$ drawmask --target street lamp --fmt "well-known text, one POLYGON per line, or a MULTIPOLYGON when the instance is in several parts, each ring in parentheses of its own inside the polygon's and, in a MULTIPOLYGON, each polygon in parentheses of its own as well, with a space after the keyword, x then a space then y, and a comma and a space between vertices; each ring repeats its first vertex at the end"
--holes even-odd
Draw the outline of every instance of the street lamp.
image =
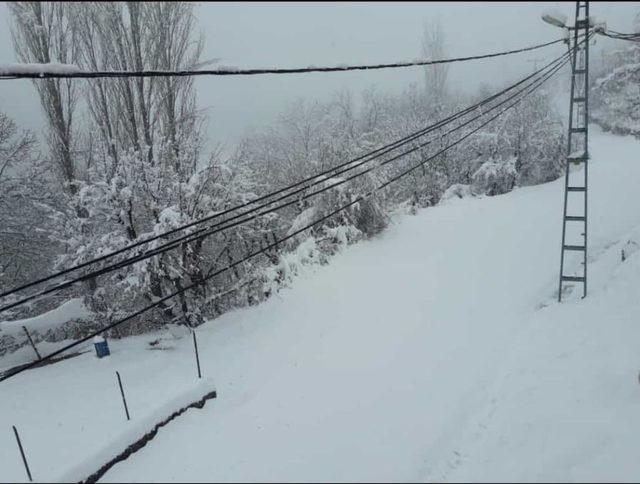
MULTIPOLYGON (((541 17, 543 21, 551 25, 569 30, 574 30, 577 26, 566 26, 567 16, 561 12, 555 11, 546 11, 541 17)), ((595 32, 602 32, 606 30, 606 22, 597 22, 593 17, 589 17, 589 27, 593 27, 595 32)))
POLYGON ((563 14, 556 11, 547 11, 542 16, 542 20, 552 25, 562 28, 566 28, 566 23, 567 19, 566 15, 563 14))
POLYGON ((558 11, 552 10, 553 11, 548 11, 542 14, 541 18, 545 22, 556 27, 562 28, 564 32, 564 40, 568 45, 570 36, 569 33, 572 28, 566 25, 567 19, 566 15, 558 11))

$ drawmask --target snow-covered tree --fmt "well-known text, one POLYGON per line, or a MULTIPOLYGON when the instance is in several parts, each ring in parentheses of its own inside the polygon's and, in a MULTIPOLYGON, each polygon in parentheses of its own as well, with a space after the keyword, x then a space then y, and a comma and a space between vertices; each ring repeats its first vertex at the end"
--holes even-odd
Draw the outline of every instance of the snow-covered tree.
MULTIPOLYGON (((424 77, 425 95, 429 103, 433 105, 433 109, 438 112, 446 102, 446 98, 448 93, 448 78, 449 64, 437 64, 424 67, 424 77)), ((423 58, 431 60, 438 60, 446 58, 445 35, 442 25, 439 19, 431 22, 424 21, 421 43, 421 53, 423 58)))
MULTIPOLYGON (((600 69, 601 74, 592 84, 592 100, 590 114, 590 118, 604 129, 621 134, 632 134, 640 138, 640 74, 640 44, 634 42, 616 41, 620 44, 610 51, 602 63, 607 69, 600 69)), ((635 19, 634 26, 635 32, 640 32, 640 11, 635 19)))
MULTIPOLYGON (((85 92, 90 119, 84 130, 92 143, 85 147, 88 168, 79 190, 66 207, 57 213, 58 239, 67 249, 58 259, 58 268, 73 265, 199 219, 242 201, 250 188, 241 170, 230 167, 217 153, 207 156, 204 152, 203 130, 205 119, 196 108, 196 97, 192 77, 153 79, 140 78, 99 80, 89 83, 85 92)), ((194 4, 184 2, 138 2, 93 4, 86 2, 72 5, 74 37, 81 43, 79 65, 90 70, 177 70, 191 68, 198 63, 203 41, 195 32, 194 4)), ((193 242, 93 281, 82 290, 90 290, 89 306, 104 318, 109 320, 205 279, 209 273, 226 264, 235 255, 229 247, 239 242, 242 230, 238 230, 193 242)), ((227 288, 233 276, 224 274, 207 284, 201 284, 172 301, 162 305, 157 312, 139 323, 144 328, 154 323, 198 324, 209 296, 227 288)), ((149 251, 168 239, 160 239, 144 248, 149 251)))

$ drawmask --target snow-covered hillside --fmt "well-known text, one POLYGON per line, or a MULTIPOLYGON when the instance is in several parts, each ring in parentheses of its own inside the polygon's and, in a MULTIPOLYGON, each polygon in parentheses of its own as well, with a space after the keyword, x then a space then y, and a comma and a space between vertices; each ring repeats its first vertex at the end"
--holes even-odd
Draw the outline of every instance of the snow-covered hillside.
MULTIPOLYGON (((203 373, 214 381, 219 395, 201 410, 191 410, 165 427, 149 445, 107 473, 103 481, 523 481, 634 481, 640 474, 637 444, 640 431, 640 296, 640 164, 640 142, 593 130, 590 175, 590 286, 587 300, 569 293, 561 305, 556 302, 563 189, 563 180, 494 197, 453 199, 412 216, 401 216, 382 236, 346 249, 326 266, 309 269, 288 289, 259 306, 232 312, 198 329, 203 373)), ((127 437, 127 432, 180 396, 197 390, 190 338, 174 342, 170 351, 145 351, 148 336, 112 343, 113 355, 101 361, 87 355, 24 373, 1 384, 0 417, 0 481, 24 481, 25 476, 10 426, 19 427, 35 480, 77 479, 127 437), (133 421, 125 422, 113 373, 117 369, 124 377, 133 421)))

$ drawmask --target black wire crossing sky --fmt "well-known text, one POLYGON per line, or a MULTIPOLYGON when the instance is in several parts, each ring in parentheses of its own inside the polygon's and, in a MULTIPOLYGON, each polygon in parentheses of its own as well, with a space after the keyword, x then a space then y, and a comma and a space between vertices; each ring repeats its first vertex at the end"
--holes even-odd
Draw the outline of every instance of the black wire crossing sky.
POLYGON ((429 60, 419 60, 381 64, 328 66, 320 67, 312 66, 296 68, 274 68, 244 69, 232 67, 221 67, 217 69, 203 70, 152 70, 130 71, 85 71, 71 65, 59 64, 30 64, 10 66, 0 71, 0 79, 81 79, 104 78, 136 78, 211 76, 243 76, 271 74, 275 75, 290 74, 299 74, 319 72, 342 72, 360 70, 373 70, 435 65, 486 59, 532 51, 566 41, 561 39, 517 49, 485 54, 445 59, 429 60))

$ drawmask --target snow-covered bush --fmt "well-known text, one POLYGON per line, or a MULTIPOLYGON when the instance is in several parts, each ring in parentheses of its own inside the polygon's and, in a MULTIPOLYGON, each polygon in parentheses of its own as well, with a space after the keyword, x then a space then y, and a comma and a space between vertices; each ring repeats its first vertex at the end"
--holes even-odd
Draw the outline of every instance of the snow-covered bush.
MULTIPOLYGON (((65 209, 57 213, 58 241, 66 247, 66 252, 59 257, 58 268, 81 263, 135 242, 160 234, 220 211, 227 206, 241 203, 247 186, 240 176, 241 170, 232 170, 221 161, 210 160, 205 168, 195 169, 197 153, 187 149, 180 151, 181 158, 176 162, 173 151, 168 146, 158 145, 154 151, 154 163, 148 163, 146 153, 134 152, 120 153, 118 166, 109 181, 105 173, 94 169, 65 209)), ((179 247, 103 276, 89 286, 88 306, 102 319, 108 322, 194 282, 205 279, 207 273, 228 264, 230 255, 220 259, 219 248, 230 245, 239 246, 242 232, 237 231, 218 234, 179 247)), ((150 315, 140 322, 142 328, 171 321, 183 323, 191 317, 198 318, 206 299, 221 286, 226 286, 233 275, 224 275, 178 297, 179 304, 163 304, 155 315, 150 315)), ((143 250, 152 250, 171 239, 161 238, 121 257, 135 255, 143 250)), ((252 231, 250 226, 242 229, 246 233, 252 231)))
POLYGON ((283 252, 279 255, 277 263, 265 268, 262 275, 264 296, 267 297, 276 292, 282 287, 288 285, 294 276, 298 275, 303 266, 311 264, 319 263, 326 260, 320 251, 315 237, 306 237, 304 241, 295 246, 291 252, 283 252))
MULTIPOLYGON (((552 108, 548 91, 538 91, 460 145, 442 153, 437 154, 466 131, 447 136, 450 125, 410 144, 409 149, 431 138, 427 145, 353 180, 346 180, 352 175, 405 151, 407 147, 384 156, 379 160, 320 184, 303 193, 309 193, 330 185, 339 184, 334 188, 282 210, 273 232, 286 236, 313 221, 320 219, 375 189, 389 179, 410 171, 384 190, 379 191, 316 225, 295 240, 301 244, 309 235, 315 239, 322 254, 334 253, 334 238, 326 236, 344 227, 347 243, 373 235, 386 227, 388 214, 401 205, 408 204, 410 211, 438 203, 442 199, 479 194, 493 195, 507 192, 517 185, 527 185, 552 180, 561 174, 564 160, 564 129, 558 115, 552 108)), ((396 97, 372 89, 365 92, 358 106, 348 93, 340 92, 328 103, 298 101, 283 113, 276 124, 244 138, 235 158, 247 166, 259 195, 320 173, 432 123, 449 111, 454 111, 473 101, 463 98, 434 110, 423 93, 413 85, 396 97)), ((272 260, 277 273, 282 275, 281 262, 275 256, 272 260)), ((286 250, 293 253, 295 247, 289 245, 286 250)), ((271 282, 285 279, 271 276, 271 282)))
POLYGON ((521 102, 494 121, 478 133, 470 143, 474 146, 475 157, 473 165, 477 171, 478 165, 488 161, 503 163, 514 161, 517 185, 524 186, 547 182, 558 178, 563 172, 566 151, 564 128, 560 115, 553 108, 549 92, 545 88, 533 92, 521 102))
POLYGON ((472 190, 474 194, 482 194, 492 196, 506 193, 510 191, 515 187, 518 175, 515 166, 515 158, 504 162, 498 162, 490 160, 483 163, 479 169, 472 175, 472 190))
POLYGON ((91 329, 98 329, 100 323, 94 320, 93 315, 85 306, 81 298, 75 298, 67 301, 51 310, 37 316, 29 318, 7 321, 0 320, 0 356, 7 352, 11 352, 30 344, 23 328, 27 329, 32 340, 36 343, 43 341, 59 341, 67 339, 77 339, 85 334, 85 329, 88 325, 91 329))
POLYGON ((447 189, 443 194, 440 201, 443 202, 454 199, 460 199, 468 197, 473 195, 473 193, 470 185, 460 184, 454 184, 447 189))

